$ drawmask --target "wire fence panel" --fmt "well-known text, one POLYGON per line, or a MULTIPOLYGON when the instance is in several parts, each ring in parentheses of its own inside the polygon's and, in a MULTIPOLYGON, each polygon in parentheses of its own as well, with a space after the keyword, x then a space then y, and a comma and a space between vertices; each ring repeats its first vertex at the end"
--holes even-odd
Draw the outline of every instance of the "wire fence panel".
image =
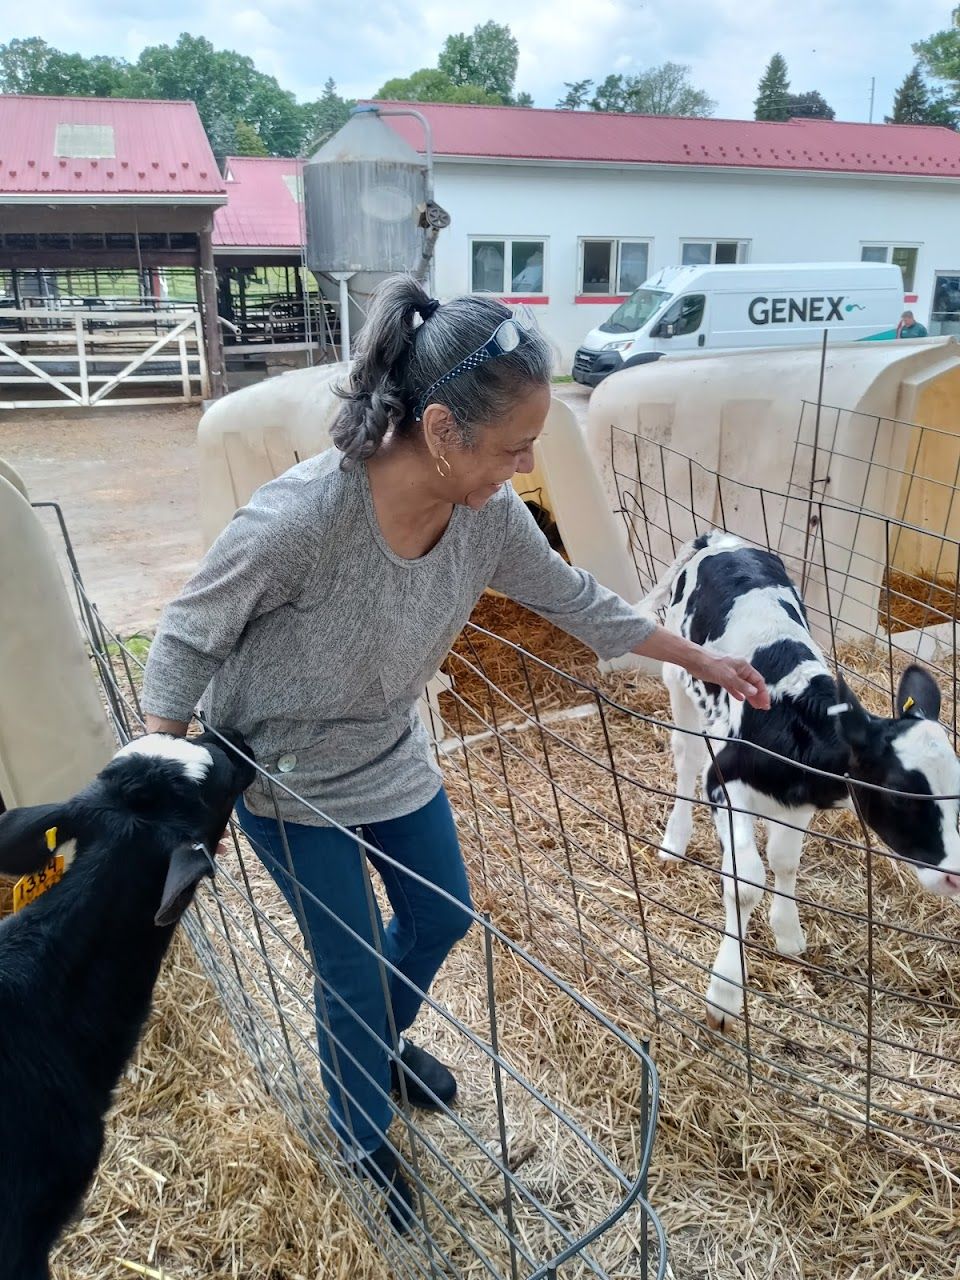
MULTIPOLYGON (((942 723, 957 736, 957 565, 960 561, 955 502, 960 446, 956 436, 882 419, 868 419, 837 429, 846 411, 805 405, 791 472, 780 492, 737 481, 656 441, 612 428, 610 448, 625 533, 642 584, 652 587, 687 539, 714 529, 725 529, 752 545, 779 553, 803 595, 812 629, 843 676, 875 714, 891 715, 897 681, 907 665, 918 660, 935 676, 943 694, 942 723), (928 476, 916 461, 926 454, 941 462, 928 476), (857 495, 854 502, 826 496, 832 486, 857 495), (849 442, 846 457, 838 458, 838 436, 849 442), (839 484, 841 464, 857 472, 839 484)), ((855 811, 818 814, 806 843, 795 899, 807 938, 807 950, 793 961, 776 953, 771 936, 755 921, 741 949, 746 1004, 739 1037, 712 1037, 707 1050, 751 1081, 767 1080, 781 1091, 785 1103, 813 1104, 822 1111, 870 1129, 956 1152, 960 1149, 960 1104, 954 1079, 959 1058, 956 906, 922 891, 908 862, 887 852, 855 811)), ((664 948, 687 974, 682 984, 660 985, 657 1016, 679 1026, 697 1020, 685 996, 702 994, 710 973, 711 947, 694 963, 689 953, 706 926, 716 929, 715 948, 723 931, 711 806, 690 796, 696 815, 694 841, 678 874, 686 880, 682 893, 669 889, 663 871, 646 891, 645 926, 634 950, 636 964, 664 948), (677 939, 669 917, 681 914, 688 921, 686 948, 677 939), (712 882, 712 893, 699 896, 696 883, 712 882)), ((650 824, 636 836, 656 848, 675 786, 669 764, 662 782, 631 776, 623 758, 605 750, 601 759, 650 824)), ((704 741, 710 755, 722 744, 704 741)))
MULTIPOLYGON (((734 1086, 769 1088, 783 1112, 885 1135, 894 1142, 960 1154, 960 1018, 956 907, 921 890, 909 865, 884 849, 852 812, 821 812, 810 826, 794 896, 808 947, 792 959, 777 953, 772 932, 757 913, 739 947, 744 991, 743 1016, 723 1035, 706 1023, 705 991, 725 928, 714 809, 693 794, 694 836, 680 866, 659 860, 667 818, 678 796, 669 737, 676 729, 660 682, 628 673, 606 678, 603 693, 491 633, 470 625, 445 664, 452 686, 432 708, 435 745, 470 869, 481 924, 473 932, 471 962, 496 995, 503 974, 545 967, 577 1026, 536 988, 537 1010, 499 1018, 500 1056, 530 1083, 537 1079, 537 1059, 511 1060, 504 1047, 525 1019, 530 1044, 544 1043, 557 1061, 597 1010, 638 1043, 656 1034, 661 1053, 673 1041, 706 1056, 734 1086)), ((952 532, 953 470, 941 464, 948 442, 935 439, 941 461, 928 478, 947 477, 940 531, 913 519, 922 496, 914 460, 935 436, 904 436, 911 424, 866 421, 845 462, 857 465, 856 503, 826 496, 827 479, 838 488, 834 418, 805 406, 790 473, 781 492, 750 486, 656 442, 613 429, 610 446, 625 534, 642 582, 652 586, 689 537, 720 527, 781 555, 803 593, 813 629, 850 684, 876 714, 890 714, 898 675, 919 656, 943 690, 942 721, 956 733, 956 579, 945 589, 943 567, 960 559, 952 532), (896 571, 896 552, 914 537, 927 559, 896 571), (888 516, 891 485, 901 502, 899 518, 888 516), (921 621, 899 618, 896 610, 917 607, 921 621)), ((279 944, 261 918, 270 895, 246 886, 256 863, 240 841, 236 866, 226 861, 218 895, 237 917, 227 944, 227 927, 203 897, 192 929, 216 972, 241 1035, 295 1119, 305 1094, 320 1114, 316 1066, 291 1068, 309 1044, 309 993, 271 987, 295 962, 258 959, 279 944), (260 1008, 272 1010, 272 1034, 263 1030, 260 1008), (245 974, 259 964, 259 988, 245 974)), ((473 1041, 492 1047, 494 999, 443 1033, 488 1065, 490 1097, 503 1090, 504 1108, 493 1108, 510 1148, 510 1089, 520 1084, 473 1041)), ((474 1241, 491 1258, 537 1257, 515 1204, 474 1241)), ((587 1117, 590 1082, 600 1078, 619 1105, 630 1054, 604 1062, 560 1109, 587 1117)), ((273 902, 274 922, 292 955, 297 944, 281 902, 273 902)), ((609 1133, 624 1168, 625 1132, 617 1123, 609 1133)), ((110 697, 114 721, 123 717, 123 699, 118 683, 110 697)), ((623 1241, 626 1226, 601 1238, 623 1241)), ((721 745, 700 736, 708 753, 721 745)), ((584 1062, 602 1061, 588 1048, 584 1062)))
MULTIPOLYGON (((394 1092, 373 1081, 357 1054, 350 1012, 311 954, 296 921, 308 910, 330 911, 294 873, 288 845, 293 828, 276 807, 280 845, 268 847, 233 824, 213 885, 201 888, 184 924, 265 1089, 312 1148, 326 1173, 339 1184, 398 1276, 507 1278, 664 1277, 668 1270, 664 1231, 646 1196, 658 1105, 658 1079, 639 1024, 632 1035, 590 975, 605 970, 591 927, 570 912, 583 893, 577 882, 581 833, 573 828, 561 849, 546 848, 518 878, 511 872, 499 896, 492 887, 500 866, 503 823, 509 821, 511 859, 531 841, 529 815, 518 790, 515 818, 506 819, 502 793, 492 794, 487 779, 464 793, 461 780, 472 751, 462 741, 459 762, 447 748, 440 751, 476 898, 470 929, 425 1000, 417 1030, 460 1079, 459 1101, 427 1113, 410 1107, 403 1071, 394 1092), (349 1133, 330 1124, 322 1076, 321 1049, 332 1091, 342 1095, 342 1116, 363 1120, 371 1100, 390 1111, 389 1143, 414 1194, 414 1220, 408 1232, 392 1231, 388 1219, 397 1202, 370 1178, 359 1177, 349 1133), (539 903, 537 877, 551 869, 560 853, 557 903, 545 916, 539 903), (550 921, 545 935, 525 926, 550 921)), ((83 589, 65 524, 57 504, 36 504, 54 510, 67 551, 79 615, 103 691, 106 712, 121 742, 143 731, 139 694, 143 662, 105 623, 83 589)), ((353 928, 333 918, 344 939, 375 965, 385 990, 410 981, 390 956, 377 920, 388 908, 380 878, 370 876, 368 859, 450 906, 455 900, 382 853, 364 828, 340 833, 353 842, 365 879, 369 928, 353 928)), ((287 785, 289 776, 259 772, 265 786, 301 824, 316 822, 322 814, 287 785)), ((554 828, 566 803, 556 777, 536 804, 553 805, 547 822, 554 828)), ((400 1047, 398 1029, 390 1017, 381 1052, 396 1064, 400 1047)))

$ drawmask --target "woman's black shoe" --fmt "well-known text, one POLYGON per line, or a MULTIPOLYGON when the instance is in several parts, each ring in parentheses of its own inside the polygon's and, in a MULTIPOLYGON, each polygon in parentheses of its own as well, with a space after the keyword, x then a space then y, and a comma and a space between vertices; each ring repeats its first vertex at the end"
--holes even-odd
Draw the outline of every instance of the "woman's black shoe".
POLYGON ((395 1150, 385 1141, 374 1152, 365 1154, 356 1161, 356 1168, 362 1175, 371 1179, 379 1189, 385 1192, 390 1223, 397 1233, 406 1234, 417 1220, 413 1205, 413 1193, 402 1172, 395 1150))
MULTIPOLYGON (((403 1068, 407 1099, 411 1105, 423 1109, 440 1110, 440 1103, 449 1104, 455 1098, 457 1091, 457 1082, 451 1071, 428 1052, 406 1041, 399 1057, 403 1068)), ((401 1093, 398 1065, 394 1059, 391 1063, 391 1086, 394 1092, 401 1093)))

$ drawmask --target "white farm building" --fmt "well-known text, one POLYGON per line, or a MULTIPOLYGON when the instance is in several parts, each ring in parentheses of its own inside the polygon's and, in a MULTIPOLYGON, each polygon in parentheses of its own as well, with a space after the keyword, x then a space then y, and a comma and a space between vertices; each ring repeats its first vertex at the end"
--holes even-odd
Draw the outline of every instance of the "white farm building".
MULTIPOLYGON (((433 135, 436 198, 452 215, 452 226, 439 237, 436 258, 436 289, 440 297, 483 290, 537 307, 538 318, 568 367, 579 342, 639 283, 662 268, 681 264, 879 261, 902 267, 905 301, 933 334, 960 331, 960 136, 945 128, 797 120, 783 123, 658 117, 440 104, 414 104, 430 121, 433 135)), ((424 131, 413 118, 391 117, 387 122, 422 152, 424 131)))

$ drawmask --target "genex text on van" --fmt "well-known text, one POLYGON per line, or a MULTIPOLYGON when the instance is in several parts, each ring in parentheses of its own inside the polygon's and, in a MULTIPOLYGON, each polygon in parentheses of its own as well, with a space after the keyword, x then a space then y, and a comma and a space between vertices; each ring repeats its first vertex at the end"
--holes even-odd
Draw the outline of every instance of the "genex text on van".
POLYGON ((749 320, 756 325, 787 323, 797 320, 806 322, 818 321, 845 320, 840 309, 845 297, 808 297, 798 298, 778 297, 770 298, 760 296, 751 300, 748 310, 749 320))

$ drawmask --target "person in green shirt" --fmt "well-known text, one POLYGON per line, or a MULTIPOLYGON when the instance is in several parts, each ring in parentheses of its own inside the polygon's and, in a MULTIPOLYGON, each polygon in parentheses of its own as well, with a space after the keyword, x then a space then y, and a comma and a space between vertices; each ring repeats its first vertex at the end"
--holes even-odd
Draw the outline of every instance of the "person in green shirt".
POLYGON ((928 336, 928 331, 924 325, 916 321, 912 311, 906 310, 902 314, 897 333, 897 338, 924 338, 928 336))

